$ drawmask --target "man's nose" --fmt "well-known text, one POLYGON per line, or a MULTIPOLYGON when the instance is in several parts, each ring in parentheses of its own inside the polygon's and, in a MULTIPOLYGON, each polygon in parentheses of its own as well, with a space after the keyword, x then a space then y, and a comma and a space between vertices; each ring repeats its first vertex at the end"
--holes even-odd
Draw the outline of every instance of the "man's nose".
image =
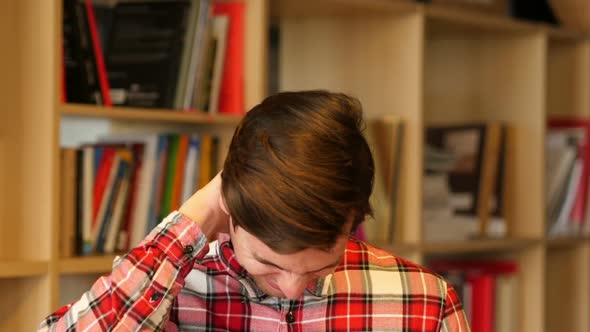
POLYGON ((294 300, 300 298, 310 281, 308 277, 304 275, 299 275, 292 273, 287 272, 285 275, 281 276, 281 280, 278 281, 278 285, 284 295, 288 298, 294 300))

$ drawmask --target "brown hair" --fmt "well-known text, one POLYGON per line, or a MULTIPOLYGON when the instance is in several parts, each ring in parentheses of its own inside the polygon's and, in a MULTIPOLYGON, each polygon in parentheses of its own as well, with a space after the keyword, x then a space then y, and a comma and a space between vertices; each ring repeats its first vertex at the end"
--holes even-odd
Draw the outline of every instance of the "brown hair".
POLYGON ((362 107, 358 100, 344 94, 325 91, 282 92, 269 97, 246 114, 234 133, 222 173, 222 192, 235 227, 241 227, 260 240, 277 253, 287 254, 310 248, 330 249, 342 234, 344 226, 353 216, 353 230, 372 212, 369 200, 373 185, 374 163, 369 147, 362 133, 363 128, 362 107))

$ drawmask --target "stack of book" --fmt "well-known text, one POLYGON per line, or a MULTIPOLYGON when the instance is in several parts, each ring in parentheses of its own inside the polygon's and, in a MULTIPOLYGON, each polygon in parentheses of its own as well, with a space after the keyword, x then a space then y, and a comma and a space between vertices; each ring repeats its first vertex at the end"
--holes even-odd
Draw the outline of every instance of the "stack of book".
POLYGON ((590 200, 588 193, 590 174, 590 121, 576 118, 553 118, 549 120, 545 148, 545 173, 547 233, 549 237, 577 236, 582 235, 586 236, 590 235, 590 215, 588 211, 590 200))
POLYGON ((501 123, 478 123, 427 127, 425 133, 425 143, 423 195, 424 238, 426 242, 463 240, 482 237, 503 238, 507 232, 507 225, 504 206, 506 185, 506 177, 511 165, 510 150, 511 140, 508 139, 508 127, 501 123))
POLYGON ((61 148, 61 191, 60 218, 65 240, 61 242, 61 255, 65 257, 118 252, 124 252, 136 245, 169 213, 177 208, 199 188, 209 182, 217 171, 218 139, 210 135, 193 135, 172 134, 119 137, 106 137, 98 142, 77 147, 61 148))
POLYGON ((213 3, 209 0, 140 0, 136 1, 112 0, 64 0, 63 35, 63 65, 62 98, 64 102, 99 104, 107 106, 116 105, 134 107, 205 111, 211 113, 242 114, 244 110, 244 27, 245 4, 241 1, 213 3))

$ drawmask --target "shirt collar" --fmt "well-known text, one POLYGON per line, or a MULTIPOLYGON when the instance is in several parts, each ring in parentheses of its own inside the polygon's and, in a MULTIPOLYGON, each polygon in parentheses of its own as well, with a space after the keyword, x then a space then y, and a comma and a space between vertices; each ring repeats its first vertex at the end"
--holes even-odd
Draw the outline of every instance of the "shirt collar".
MULTIPOLYGON (((253 279, 249 276, 247 272, 238 262, 230 239, 229 234, 220 234, 218 238, 217 250, 219 254, 220 260, 232 277, 236 278, 244 287, 245 292, 250 299, 262 300, 268 296, 259 288, 257 286, 253 279)), ((306 288, 305 295, 310 295, 315 297, 322 298, 327 296, 328 290, 332 275, 331 273, 330 275, 320 278, 313 282, 306 288)))

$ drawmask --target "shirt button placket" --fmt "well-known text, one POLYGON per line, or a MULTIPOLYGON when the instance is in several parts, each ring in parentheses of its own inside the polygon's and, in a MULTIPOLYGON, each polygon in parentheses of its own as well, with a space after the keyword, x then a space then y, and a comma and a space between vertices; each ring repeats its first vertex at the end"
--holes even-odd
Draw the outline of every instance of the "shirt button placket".
POLYGON ((295 317, 292 311, 289 311, 286 315, 285 319, 288 324, 291 324, 295 322, 295 317))
POLYGON ((188 245, 184 247, 183 254, 187 256, 190 256, 194 251, 194 247, 190 245, 188 245))

